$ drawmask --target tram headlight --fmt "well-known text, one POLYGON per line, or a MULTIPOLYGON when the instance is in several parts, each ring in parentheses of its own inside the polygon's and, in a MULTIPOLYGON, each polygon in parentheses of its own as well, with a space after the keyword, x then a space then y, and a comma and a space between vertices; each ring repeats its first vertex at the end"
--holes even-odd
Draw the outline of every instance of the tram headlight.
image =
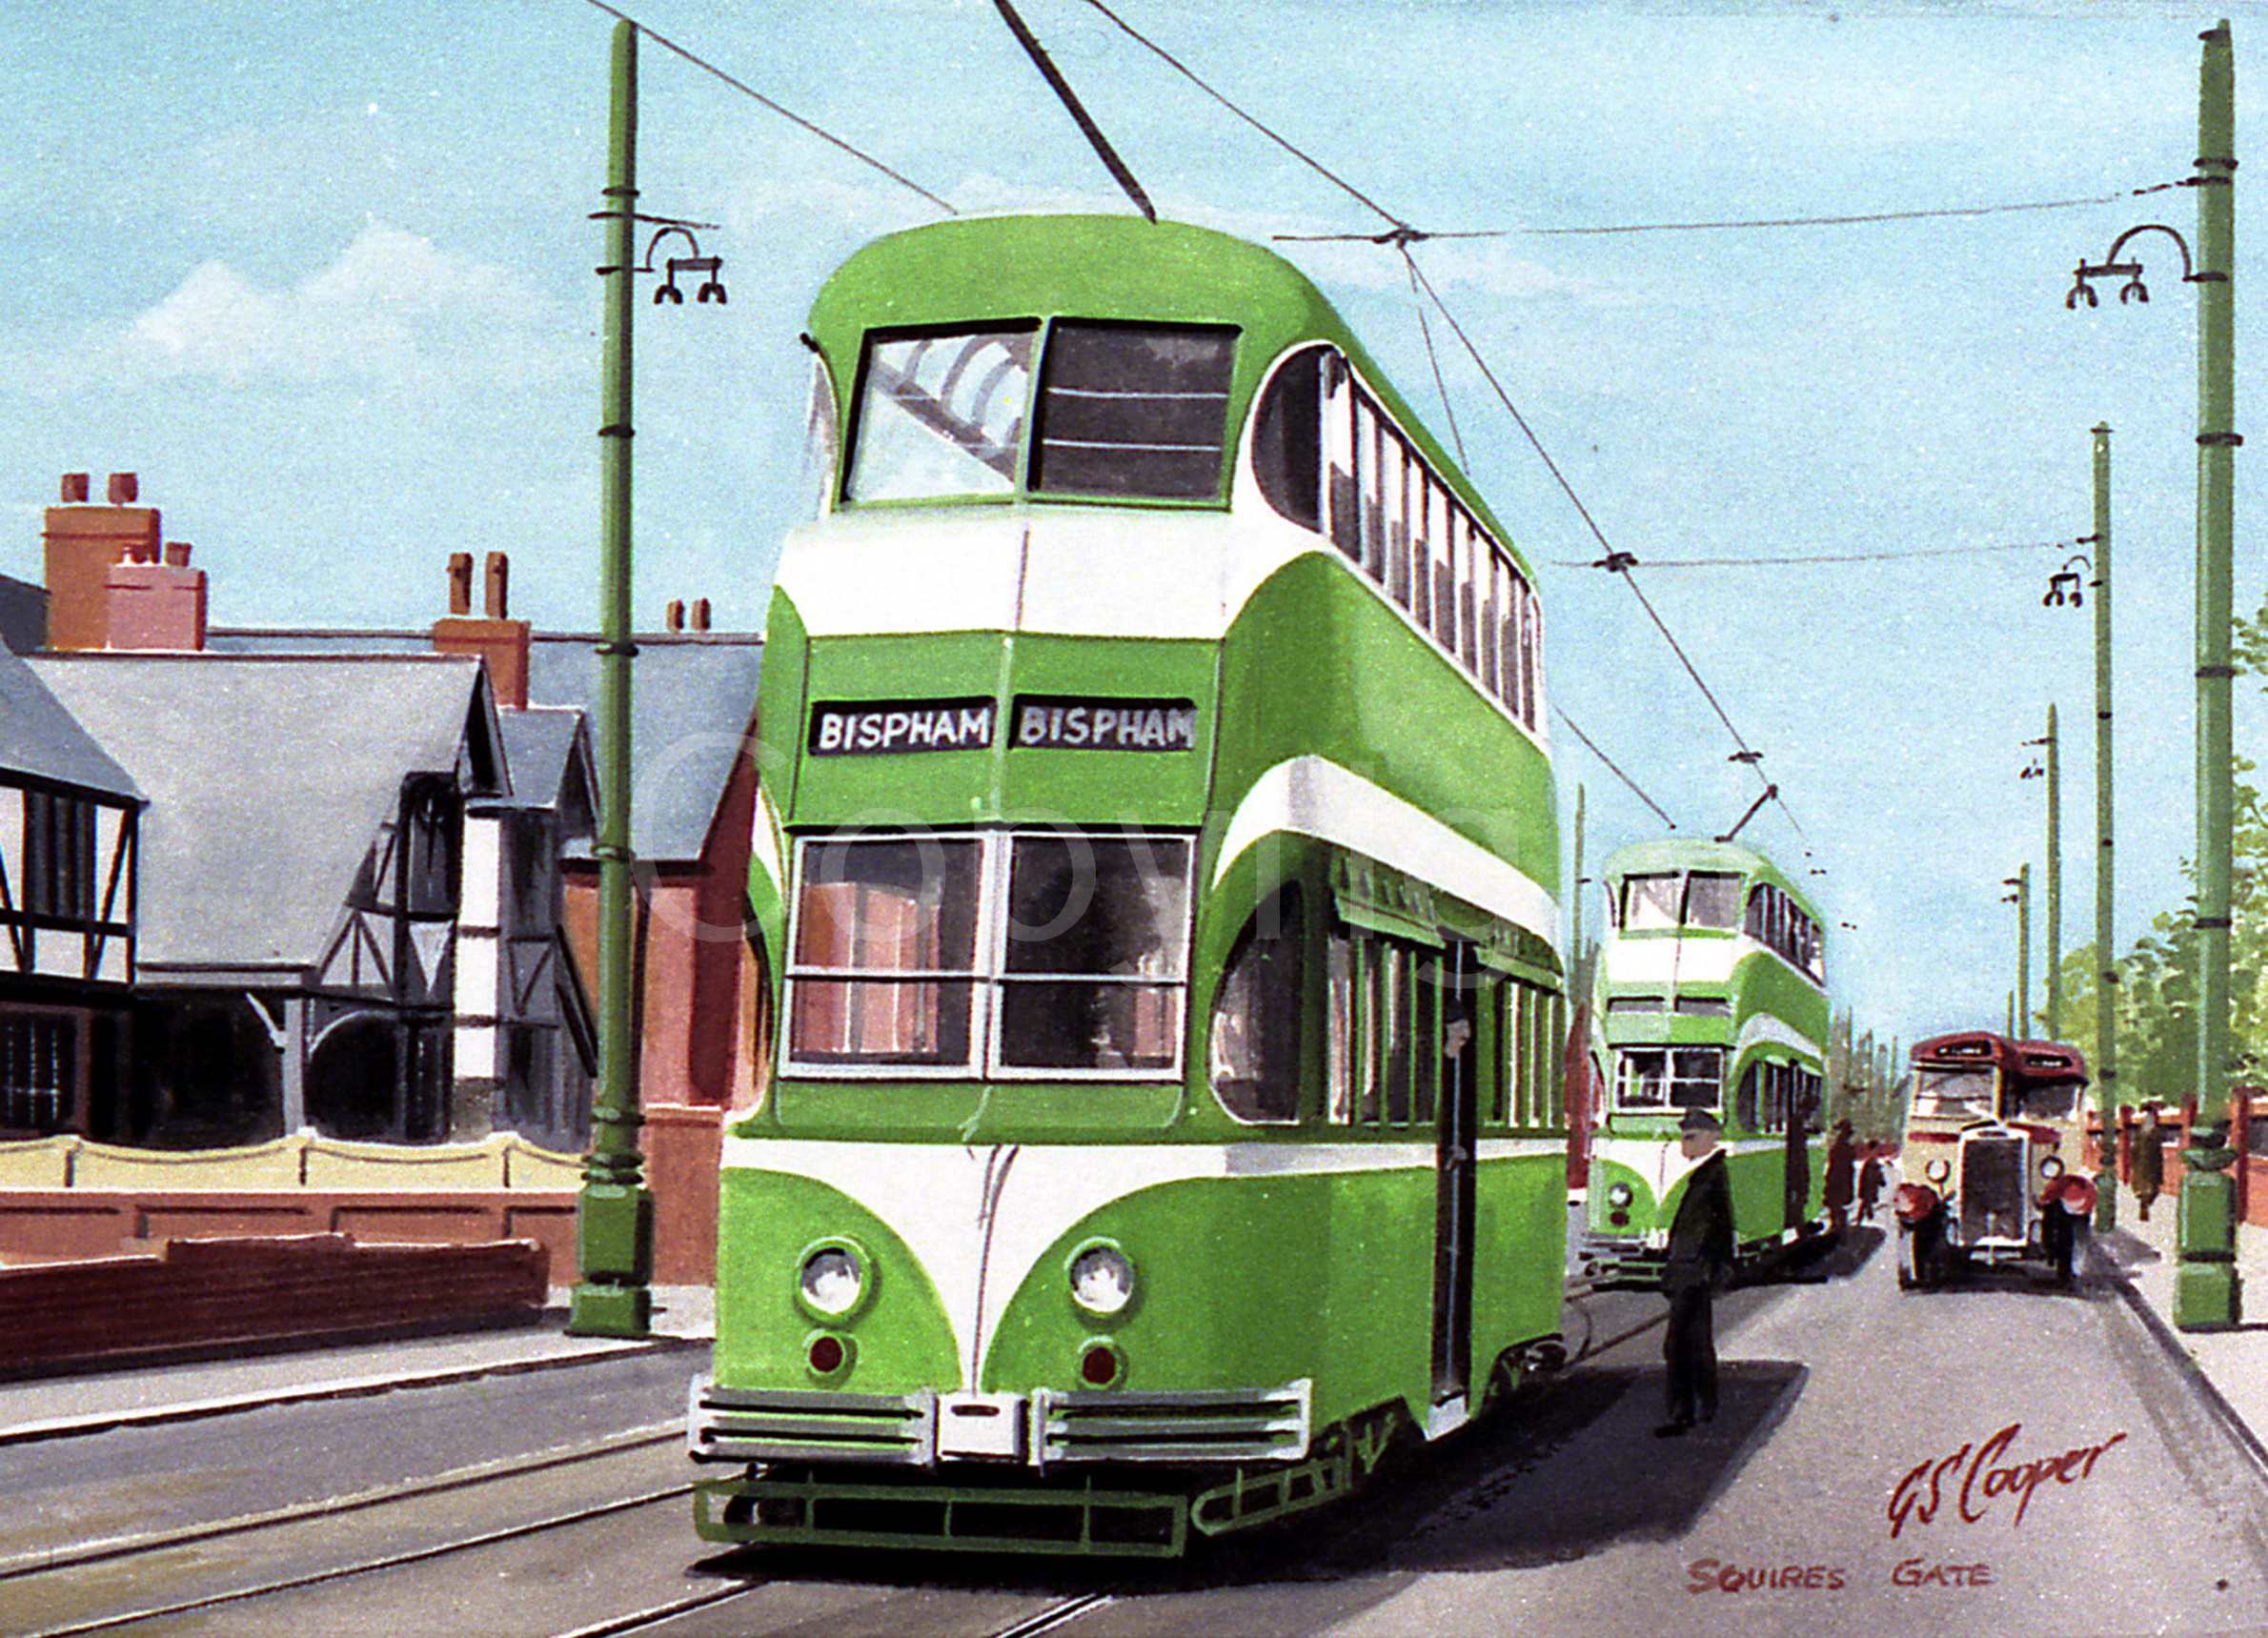
POLYGON ((798 1295, 804 1306, 813 1313, 829 1318, 841 1318, 859 1305, 867 1286, 866 1262, 856 1247, 842 1243, 827 1243, 810 1249, 801 1261, 798 1278, 798 1295))
POLYGON ((1093 1244, 1077 1252, 1068 1265, 1069 1289, 1075 1302, 1089 1313, 1101 1316, 1118 1315, 1133 1299, 1135 1288, 1135 1271, 1129 1259, 1118 1247, 1107 1243, 1093 1244))
POLYGON ((2046 1155, 2040 1160, 2038 1167, 2041 1177, 2052 1180, 2063 1175, 2065 1167, 2058 1155, 2051 1153, 2046 1155))
POLYGON ((1606 1198, 1610 1206, 1618 1209, 1628 1208, 1634 1201, 1634 1190, 1628 1182, 1618 1181, 1611 1183, 1606 1191, 1606 1198))
POLYGON ((1926 1177, 1934 1183, 1942 1184, 1951 1175, 1951 1165, 1949 1161, 1941 1157, 1929 1160, 1924 1169, 1926 1177))

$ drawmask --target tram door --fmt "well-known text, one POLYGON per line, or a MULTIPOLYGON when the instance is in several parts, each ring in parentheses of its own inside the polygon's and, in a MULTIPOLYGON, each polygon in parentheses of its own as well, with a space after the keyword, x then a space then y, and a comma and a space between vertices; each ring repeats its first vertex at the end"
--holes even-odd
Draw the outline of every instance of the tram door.
POLYGON ((1468 1395, 1470 1381, 1478 1062, 1478 968, 1466 946, 1452 944, 1434 967, 1433 995, 1438 1018, 1436 1266, 1432 1354, 1433 1403, 1439 1405, 1468 1395))

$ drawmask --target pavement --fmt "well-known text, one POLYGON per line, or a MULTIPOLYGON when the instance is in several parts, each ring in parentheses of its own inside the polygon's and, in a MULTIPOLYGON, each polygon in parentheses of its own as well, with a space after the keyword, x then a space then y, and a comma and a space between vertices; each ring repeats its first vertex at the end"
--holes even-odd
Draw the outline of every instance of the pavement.
POLYGON ((2175 1325, 2175 1284, 2177 1262, 2176 1198, 2168 1194, 2156 1202, 2146 1222, 2136 1215, 2135 1196, 2122 1189, 2116 1203, 2116 1228, 2090 1236, 2090 1276, 2116 1282, 2123 1298, 2176 1363, 2182 1364, 2194 1388, 2268 1477, 2268 1228, 2241 1222, 2238 1226, 2239 1323, 2233 1329, 2181 1332, 2175 1325))
POLYGON ((561 1368, 613 1354, 662 1348, 704 1347, 715 1336, 714 1292, 706 1286, 654 1287, 652 1335, 644 1340, 574 1336, 566 1332, 568 1292, 557 1288, 545 1307, 529 1323, 376 1341, 296 1345, 144 1365, 75 1370, 0 1382, 0 1446, 127 1426, 158 1424, 289 1403, 356 1396, 534 1370, 561 1368))

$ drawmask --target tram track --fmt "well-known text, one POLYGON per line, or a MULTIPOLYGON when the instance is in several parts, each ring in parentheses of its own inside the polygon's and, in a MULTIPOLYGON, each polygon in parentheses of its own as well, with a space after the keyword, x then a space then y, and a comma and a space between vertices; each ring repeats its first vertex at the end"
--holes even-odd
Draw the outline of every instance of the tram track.
MULTIPOLYGON (((341 1515, 427 1501, 538 1476, 682 1441, 681 1423, 629 1431, 608 1439, 460 1469, 424 1480, 341 1498, 306 1503, 259 1514, 0 1561, 0 1583, 11 1607, 20 1610, 49 1585, 62 1587, 73 1577, 135 1568, 137 1560, 161 1564, 212 1543, 335 1525, 341 1515)), ((21 1638, 71 1638, 216 1609, 435 1561, 600 1520, 684 1501, 693 1492, 690 1479, 656 1486, 488 1529, 446 1536, 410 1547, 207 1590, 189 1597, 134 1605, 21 1629, 21 1638)))

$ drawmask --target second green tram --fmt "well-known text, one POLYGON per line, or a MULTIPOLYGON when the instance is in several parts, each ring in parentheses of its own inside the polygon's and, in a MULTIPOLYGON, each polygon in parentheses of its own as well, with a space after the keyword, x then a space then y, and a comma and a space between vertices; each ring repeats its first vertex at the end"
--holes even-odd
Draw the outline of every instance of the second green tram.
POLYGON ((1609 1062, 1604 1102, 1592 1130, 1580 1261, 1597 1286, 1657 1284, 1689 1163, 1679 1151, 1678 1125, 1688 1109, 1704 1109, 1722 1122, 1741 1262, 1752 1267, 1823 1225, 1824 1148, 1817 1140, 1830 1015, 1819 915, 1791 880, 1761 854, 1738 844, 1671 839, 1621 849, 1604 862, 1608 918, 1595 1005, 1609 1062))
POLYGON ((751 887, 769 1083, 723 1140, 714 1377, 695 1385, 689 1435, 704 1538, 1159 1555, 1344 1494, 1401 1430, 1445 1434, 1558 1342, 1565 1246, 1557 830, 1533 578, 1488 513, 1306 277, 1269 252, 1203 229, 1116 216, 960 219, 879 240, 839 270, 812 309, 818 516, 785 545, 760 683, 765 776, 751 887))

